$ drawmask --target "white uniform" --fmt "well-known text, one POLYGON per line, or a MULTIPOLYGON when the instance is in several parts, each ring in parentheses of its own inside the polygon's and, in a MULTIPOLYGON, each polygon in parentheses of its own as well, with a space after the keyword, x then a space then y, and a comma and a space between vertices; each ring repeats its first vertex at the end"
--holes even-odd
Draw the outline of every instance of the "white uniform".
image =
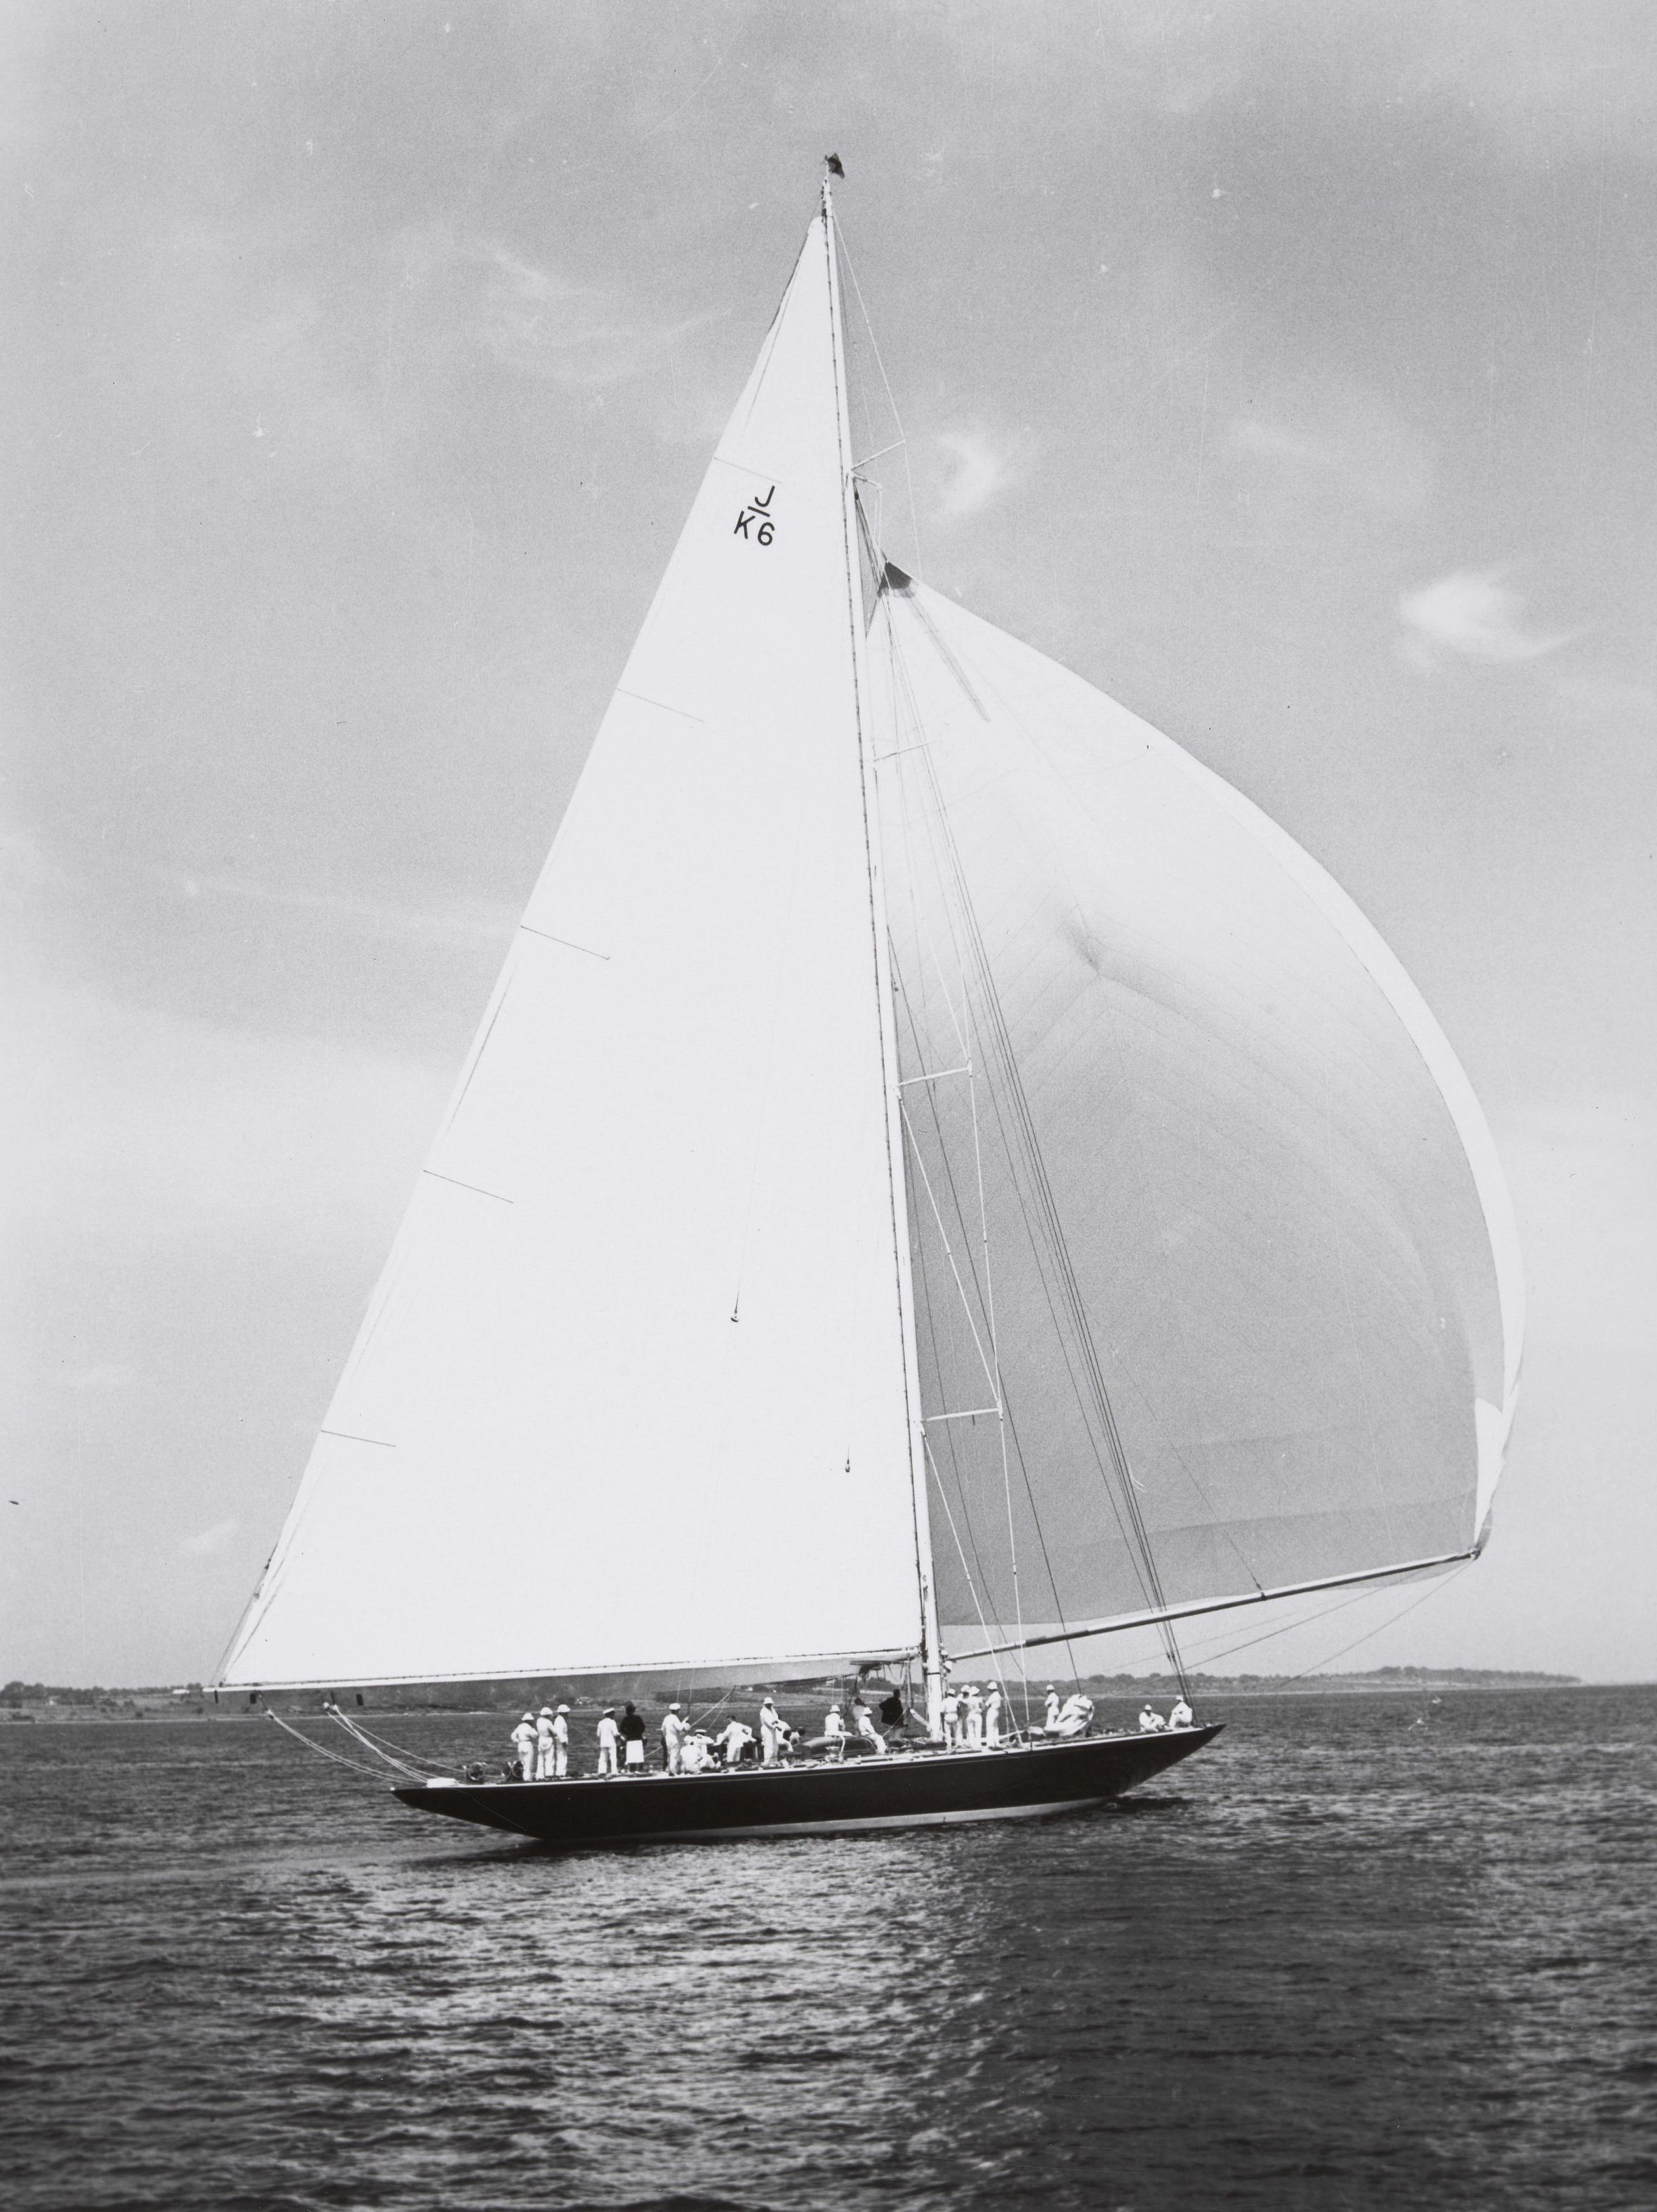
POLYGON ((885 1753, 888 1748, 884 1739, 877 1729, 871 1712, 866 1705, 859 1701, 853 1707, 854 1722, 859 1736, 873 1744, 877 1753, 885 1753))
POLYGON ((512 1741, 516 1748, 523 1779, 528 1781, 535 1779, 537 1755, 537 1736, 534 1722, 527 1719, 519 1723, 512 1732, 512 1741))
POLYGON ((600 1719, 596 1730, 598 1747, 598 1772, 601 1775, 615 1775, 617 1771, 616 1749, 620 1741, 620 1730, 613 1717, 606 1715, 600 1719))
POLYGON ((739 1765, 744 1747, 753 1741, 753 1732, 739 1721, 733 1718, 721 1733, 718 1740, 722 1746, 725 1764, 730 1768, 739 1765))
POLYGON ((1061 1702, 1055 1689, 1049 1689, 1046 1694, 1045 1704, 1045 1726, 1049 1729, 1056 1729, 1059 1723, 1061 1708, 1061 1702))
POLYGON ((831 1709, 826 1717, 823 1726, 823 1735, 831 1740, 843 1739, 846 1735, 845 1723, 839 1707, 831 1709))
POLYGON ((767 1698, 760 1709, 759 1717, 762 1764, 776 1763, 786 1733, 786 1726, 772 1699, 767 1698))
POLYGON ((1181 1729, 1192 1726, 1194 1717, 1193 1710, 1182 1695, 1175 1703, 1169 1712, 1168 1724, 1170 1729, 1181 1729))
POLYGON ((546 1712, 537 1717, 536 1725, 537 1744, 536 1779, 540 1780, 553 1778, 554 1770, 555 1741, 552 1717, 546 1712))
POLYGON ((554 1778, 567 1778, 568 1771, 568 1720, 561 1713, 553 1719, 552 1727, 554 1741, 554 1778))
POLYGON ((983 1707, 981 1696, 975 1686, 970 1686, 965 1692, 965 1738, 968 1747, 983 1747, 983 1707))
POLYGON ((952 1690, 944 1694, 941 1707, 944 1743, 949 1747, 956 1747, 961 1741, 960 1722, 960 1699, 957 1693, 952 1690))
POLYGON ((1142 1709, 1138 1722, 1139 1729, 1143 1732, 1160 1732, 1168 1726, 1162 1716, 1149 1706, 1148 1702, 1142 1709))
POLYGON ((1001 1717, 1004 1700, 998 1686, 992 1686, 989 1692, 986 1701, 984 1725, 984 1741, 988 1747, 998 1746, 1001 1741, 1001 1717))
POLYGON ((683 1717, 671 1710, 664 1717, 661 1725, 661 1735, 666 1758, 667 1772, 677 1775, 683 1771, 683 1746, 689 1726, 683 1717))

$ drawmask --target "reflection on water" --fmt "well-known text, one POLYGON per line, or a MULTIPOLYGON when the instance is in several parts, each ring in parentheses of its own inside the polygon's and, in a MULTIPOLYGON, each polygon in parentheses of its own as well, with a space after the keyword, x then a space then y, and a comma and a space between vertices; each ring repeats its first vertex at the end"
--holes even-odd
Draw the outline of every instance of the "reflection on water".
MULTIPOLYGON (((6 1795, 10 2153, 28 2207, 195 2206, 458 2208, 714 2203, 754 2208, 1244 2207, 1617 2207, 1653 2193, 1647 2000, 1657 1692, 1591 1692, 1448 1698, 1426 1727, 1408 1699, 1240 1704, 1223 1743, 1149 1795, 1098 1815, 1042 1825, 561 1856, 420 1819, 255 1724, 15 1729, 0 1740, 6 1795)), ((404 1735, 448 1756, 476 1744, 478 1723, 404 1721, 404 1735)))

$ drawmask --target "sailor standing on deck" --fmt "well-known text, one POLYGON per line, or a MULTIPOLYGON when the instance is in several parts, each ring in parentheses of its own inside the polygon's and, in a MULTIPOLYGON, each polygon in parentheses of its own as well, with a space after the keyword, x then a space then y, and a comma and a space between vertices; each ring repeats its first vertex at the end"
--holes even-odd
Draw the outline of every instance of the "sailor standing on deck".
POLYGON ((965 1741, 968 1748, 981 1748, 983 1744, 983 1705, 982 1696, 976 1684, 965 1685, 963 1697, 965 1710, 965 1741))
POLYGON ((1045 1698, 1045 1727, 1050 1730, 1056 1729, 1060 1716, 1061 1702, 1055 1686, 1050 1684, 1046 1687, 1045 1698))
POLYGON ((775 1763, 779 1758, 786 1735, 786 1727, 771 1695, 768 1694, 762 1702, 758 1714, 762 1763, 766 1765, 775 1763))
POLYGON ((675 1700, 669 1706, 661 1723, 661 1737, 668 1774, 678 1774, 683 1771, 683 1751, 689 1724, 683 1714, 680 1704, 675 1700))
POLYGON ((554 1778, 555 1741, 553 1709, 543 1705, 537 1718, 537 1756, 535 1779, 543 1780, 554 1778))
POLYGON ((511 1740, 515 1748, 523 1779, 527 1782, 535 1779, 537 1754, 537 1741, 535 1714, 531 1711, 525 1713, 513 1731, 511 1740))
POLYGON ((998 1683, 992 1683, 989 1687, 986 1699, 984 1719, 984 1740, 986 1747, 998 1747, 1001 1741, 1001 1717, 1004 1701, 1002 1690, 998 1683))
POLYGON ((597 1772, 600 1775, 614 1776, 618 1772, 617 1749, 621 1738, 613 1707, 605 1709, 597 1726, 596 1733, 598 1748, 597 1772))
POLYGON ((568 1772, 569 1741, 568 1717, 569 1706, 561 1703, 556 1709, 552 1725, 554 1741, 554 1778, 567 1778, 568 1772))
POLYGON ((959 1694, 953 1686, 946 1686, 941 1706, 944 1747, 951 1749, 958 1747, 961 1740, 960 1725, 961 1702, 959 1694))
POLYGON ((628 1770, 642 1770, 645 1765, 647 1725, 633 1701, 628 1700, 619 1726, 624 1746, 624 1765, 628 1770))

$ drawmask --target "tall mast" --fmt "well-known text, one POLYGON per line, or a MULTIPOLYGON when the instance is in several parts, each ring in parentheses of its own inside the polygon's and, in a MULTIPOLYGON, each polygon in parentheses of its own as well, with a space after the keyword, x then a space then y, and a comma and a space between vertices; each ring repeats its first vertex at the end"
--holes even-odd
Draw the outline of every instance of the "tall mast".
POLYGON ((922 1657, 929 1729, 941 1734, 944 1675, 933 1565, 911 1258, 895 1001, 875 802, 875 766, 868 709, 871 694, 866 675, 841 301, 835 247, 831 178, 839 163, 826 163, 820 191, 834 355, 837 439, 841 473, 845 568, 870 904, 873 975, 877 1006, 886 1120, 886 1146, 894 1266, 897 1275, 914 1543, 922 1629, 922 1657))

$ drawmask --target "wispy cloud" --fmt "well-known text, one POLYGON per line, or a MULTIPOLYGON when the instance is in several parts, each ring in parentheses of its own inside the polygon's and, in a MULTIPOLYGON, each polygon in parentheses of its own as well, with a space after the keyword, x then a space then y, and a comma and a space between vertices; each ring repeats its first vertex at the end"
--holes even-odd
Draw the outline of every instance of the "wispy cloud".
POLYGON ((1422 669, 1435 669, 1451 655, 1484 665, 1513 664, 1539 659, 1581 636, 1581 629, 1545 635, 1525 627, 1522 599, 1502 582, 1502 570, 1480 572, 1456 571, 1399 599, 1399 614, 1405 632, 1399 647, 1405 658, 1422 669))
POLYGON ((946 520, 958 520, 979 513, 1005 492, 1016 477, 1016 453, 979 429, 938 434, 935 442, 945 460, 946 472, 938 502, 938 512, 946 520))
POLYGON ((713 318, 707 313, 672 322, 643 313, 618 292, 574 284, 499 246, 471 251, 487 270, 477 331, 484 344, 505 366, 577 388, 602 386, 634 376, 688 334, 713 318))
POLYGON ((348 895, 268 885, 232 877, 218 875, 185 878, 179 885, 187 899, 226 898, 317 915, 386 940, 457 946, 491 944, 504 947, 518 916, 514 911, 483 900, 455 900, 432 909, 405 908, 348 895))
POLYGON ((225 1550, 240 1526, 239 1519, 233 1517, 217 1522, 185 1540, 179 1547, 183 1555, 196 1557, 209 1556, 225 1550))

